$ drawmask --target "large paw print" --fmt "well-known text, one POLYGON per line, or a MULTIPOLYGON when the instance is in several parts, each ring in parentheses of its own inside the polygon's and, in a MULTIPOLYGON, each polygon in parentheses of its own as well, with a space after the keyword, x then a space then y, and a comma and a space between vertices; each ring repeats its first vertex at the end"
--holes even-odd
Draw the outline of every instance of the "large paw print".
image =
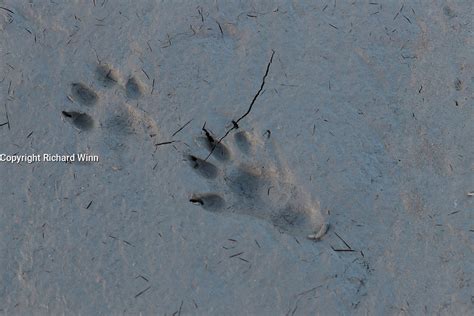
POLYGON ((141 111, 135 106, 128 105, 126 101, 135 101, 141 98, 144 92, 144 86, 137 78, 132 76, 125 80, 121 80, 117 71, 110 66, 105 64, 98 64, 95 70, 95 86, 107 89, 113 88, 117 88, 118 91, 122 91, 125 98, 124 102, 119 101, 119 104, 101 104, 102 107, 106 107, 104 111, 97 111, 97 105, 100 101, 101 97, 96 90, 81 82, 74 82, 70 84, 70 90, 67 97, 76 104, 76 109, 61 112, 63 116, 72 126, 81 131, 89 131, 97 126, 96 118, 101 121, 100 125, 108 131, 108 140, 111 146, 116 148, 123 143, 123 137, 127 135, 135 134, 140 132, 145 133, 153 137, 158 131, 155 121, 148 116, 145 112, 141 111), (107 117, 102 118, 92 113, 107 113, 107 117))
POLYGON ((205 156, 201 158, 187 153, 186 158, 193 171, 209 182, 210 192, 193 193, 189 201, 200 206, 205 210, 217 214, 228 215, 234 213, 253 217, 271 223, 281 231, 296 237, 306 237, 317 241, 324 236, 327 230, 327 225, 319 209, 319 203, 312 202, 304 191, 294 183, 289 171, 280 160, 274 143, 268 139, 264 141, 245 131, 239 131, 233 135, 233 145, 227 145, 222 142, 218 142, 207 130, 205 136, 197 138, 197 142, 210 153, 208 160, 205 156))

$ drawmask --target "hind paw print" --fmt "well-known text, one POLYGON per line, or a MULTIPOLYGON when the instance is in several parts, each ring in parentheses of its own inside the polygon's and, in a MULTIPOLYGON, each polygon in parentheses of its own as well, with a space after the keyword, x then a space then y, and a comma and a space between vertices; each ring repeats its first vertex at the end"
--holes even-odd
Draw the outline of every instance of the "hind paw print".
POLYGON ((197 144, 204 148, 209 154, 209 159, 204 155, 200 157, 189 152, 185 157, 191 169, 199 176, 208 182, 210 191, 203 193, 193 193, 189 201, 207 211, 225 216, 235 214, 252 217, 270 223, 281 231, 296 237, 306 237, 313 240, 319 240, 325 235, 328 226, 320 212, 318 203, 312 202, 305 191, 295 183, 288 169, 284 167, 273 143, 269 140, 263 141, 249 132, 239 131, 228 138, 233 137, 230 144, 219 142, 206 130, 206 136, 197 137, 197 144))

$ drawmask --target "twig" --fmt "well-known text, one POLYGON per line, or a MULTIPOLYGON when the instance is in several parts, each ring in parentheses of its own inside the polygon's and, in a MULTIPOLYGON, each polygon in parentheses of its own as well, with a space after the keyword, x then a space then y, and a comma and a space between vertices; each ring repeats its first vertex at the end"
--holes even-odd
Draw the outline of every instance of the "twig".
POLYGON ((348 249, 348 250, 352 250, 352 249, 346 241, 339 236, 340 235, 336 233, 338 232, 334 232, 337 237, 345 244, 348 249))
POLYGON ((158 143, 153 146, 157 146, 155 147, 159 146, 169 144, 175 143, 177 141, 168 141, 164 142, 158 143))
POLYGON ((9 9, 4 7, 0 7, 0 9, 2 9, 12 14, 16 14, 11 10, 9 9))
POLYGON ((150 77, 149 76, 143 68, 141 69, 142 71, 146 76, 149 81, 150 79, 150 77))
POLYGON ((351 249, 336 249, 332 246, 330 246, 333 251, 338 252, 355 252, 355 250, 351 249))
MULTIPOLYGON (((6 123, 9 130, 11 129, 9 118, 8 113, 6 102, 4 105, 5 109, 5 113, 7 121, 6 123)), ((4 125, 6 124, 1 124, 4 125)))
POLYGON ((219 22, 217 21, 215 22, 218 24, 222 38, 224 37, 223 30, 219 22))
POLYGON ((248 115, 251 111, 255 102, 262 92, 265 84, 266 79, 268 75, 273 59, 275 52, 276 51, 272 50, 272 53, 269 61, 267 65, 266 70, 264 75, 259 89, 255 95, 254 96, 251 102, 247 111, 240 117, 236 120, 232 120, 233 126, 216 142, 214 144, 208 156, 207 156, 205 160, 207 160, 212 154, 217 146, 221 143, 224 138, 228 136, 230 132, 238 128, 239 127, 238 123, 248 115))
POLYGON ((189 124, 190 124, 193 119, 190 120, 181 127, 175 132, 173 133, 171 137, 173 137, 181 131, 189 124))
POLYGON ((150 286, 148 287, 137 294, 136 293, 135 298, 139 297, 141 295, 147 291, 152 287, 150 286))
POLYGON ((135 278, 138 279, 136 278, 141 278, 147 282, 149 282, 149 280, 145 277, 141 275, 139 275, 135 278))

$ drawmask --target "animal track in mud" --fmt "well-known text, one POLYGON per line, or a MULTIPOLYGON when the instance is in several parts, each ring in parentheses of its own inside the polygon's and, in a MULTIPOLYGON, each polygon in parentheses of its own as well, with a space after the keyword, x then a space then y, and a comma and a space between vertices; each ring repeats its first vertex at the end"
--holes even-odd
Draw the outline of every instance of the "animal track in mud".
POLYGON ((290 172, 283 164, 277 151, 276 145, 268 139, 263 142, 249 132, 239 131, 233 135, 232 146, 217 142, 214 137, 205 130, 206 136, 197 138, 197 143, 211 153, 209 159, 200 158, 192 154, 187 154, 186 159, 194 172, 208 181, 212 191, 201 193, 193 193, 189 201, 200 206, 207 211, 224 215, 236 214, 250 216, 270 223, 281 231, 296 237, 307 237, 314 240, 318 240, 324 236, 328 227, 319 209, 319 203, 314 203, 308 196, 306 192, 296 185, 290 172))
POLYGON ((113 86, 118 83, 119 79, 118 75, 116 70, 107 65, 98 65, 96 69, 96 78, 103 86, 108 88, 113 86))
POLYGON ((78 100, 81 104, 91 106, 91 105, 95 105, 97 103, 98 97, 97 93, 83 83, 72 83, 71 86, 71 92, 73 97, 78 100))
POLYGON ((126 89, 126 93, 127 97, 133 99, 137 99, 141 97, 143 93, 143 86, 141 82, 136 78, 134 77, 130 77, 127 82, 125 87, 126 89))
POLYGON ((86 113, 77 112, 73 111, 68 112, 63 110, 62 114, 75 126, 79 129, 82 130, 86 131, 92 129, 94 126, 94 121, 91 116, 86 113))
MULTIPOLYGON (((126 105, 114 106, 109 112, 109 117, 104 119, 104 127, 111 132, 109 138, 113 144, 113 147, 118 147, 117 144, 121 143, 123 136, 134 134, 140 130, 150 132, 149 135, 157 135, 157 125, 151 118, 138 108, 126 105)), ((90 108, 86 111, 94 111, 95 105, 99 102, 100 96, 94 89, 81 82, 75 82, 70 84, 71 94, 70 99, 90 108)), ((107 88, 111 88, 120 84, 120 78, 117 70, 106 64, 98 64, 95 70, 95 77, 97 85, 107 88)), ((88 131, 92 129, 96 126, 93 116, 89 113, 76 111, 62 111, 64 118, 80 131, 88 131)), ((122 88, 127 99, 137 100, 142 96, 144 88, 143 84, 136 78, 131 76, 122 88)))

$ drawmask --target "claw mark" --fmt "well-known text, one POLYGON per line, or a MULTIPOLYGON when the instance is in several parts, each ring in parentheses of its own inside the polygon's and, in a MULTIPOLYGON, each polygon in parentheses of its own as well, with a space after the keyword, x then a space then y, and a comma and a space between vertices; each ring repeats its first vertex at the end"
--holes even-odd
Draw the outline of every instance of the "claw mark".
POLYGON ((82 130, 89 130, 94 126, 94 122, 91 116, 85 113, 76 112, 72 111, 70 112, 62 111, 62 113, 65 117, 69 119, 73 125, 82 130))
POLYGON ((210 179, 216 178, 218 174, 218 170, 217 167, 212 164, 202 159, 192 155, 188 155, 187 157, 190 163, 192 168, 199 174, 204 177, 210 179))
POLYGON ((215 193, 206 193, 204 194, 193 194, 193 195, 189 201, 194 204, 200 205, 201 206, 205 209, 209 211, 216 212, 222 211, 224 206, 225 206, 225 202, 223 198, 219 195, 215 193))

